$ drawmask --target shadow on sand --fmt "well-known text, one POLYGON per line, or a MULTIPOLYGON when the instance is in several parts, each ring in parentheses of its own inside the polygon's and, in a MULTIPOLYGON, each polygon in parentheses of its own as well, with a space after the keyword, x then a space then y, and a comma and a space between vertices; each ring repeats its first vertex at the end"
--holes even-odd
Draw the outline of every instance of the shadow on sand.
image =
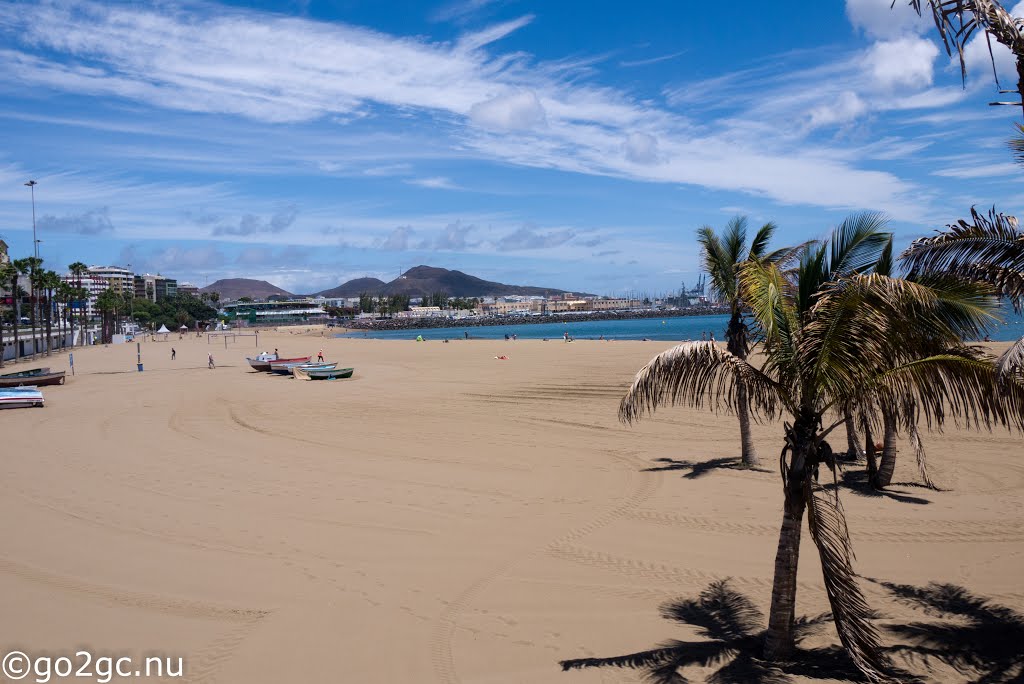
MULTIPOLYGON (((688 667, 715 668, 706 680, 723 684, 788 684, 798 678, 862 682, 869 681, 855 667, 839 645, 811 648, 800 645, 803 640, 822 631, 832 621, 829 614, 797 619, 796 632, 798 647, 789 663, 768 663, 762 659, 765 617, 746 596, 734 590, 726 579, 712 583, 695 599, 676 599, 660 606, 663 618, 690 627, 702 638, 694 641, 669 640, 652 649, 614 657, 573 659, 559 662, 563 670, 603 667, 627 668, 641 671, 646 679, 657 684, 684 684, 689 681, 681 671, 688 667)), ((987 684, 1024 682, 1024 616, 976 596, 955 585, 937 584, 920 587, 875 581, 900 603, 922 611, 934 620, 883 626, 899 643, 885 647, 888 654, 901 663, 886 673, 899 682, 934 682, 934 664, 941 663, 959 672, 961 680, 987 684)))
POLYGON ((724 469, 759 472, 772 472, 758 467, 749 467, 744 465, 739 457, 723 457, 702 461, 693 461, 668 458, 657 458, 654 462, 662 464, 643 469, 643 472, 654 472, 679 470, 688 471, 682 476, 686 479, 697 479, 715 470, 724 469))
POLYGON ((881 490, 875 489, 870 485, 867 471, 863 468, 851 469, 843 468, 839 480, 839 485, 857 495, 866 497, 879 498, 888 498, 903 503, 922 505, 931 504, 931 500, 913 495, 903 491, 893 489, 893 487, 914 487, 929 489, 923 485, 919 485, 911 483, 892 483, 887 489, 881 490))

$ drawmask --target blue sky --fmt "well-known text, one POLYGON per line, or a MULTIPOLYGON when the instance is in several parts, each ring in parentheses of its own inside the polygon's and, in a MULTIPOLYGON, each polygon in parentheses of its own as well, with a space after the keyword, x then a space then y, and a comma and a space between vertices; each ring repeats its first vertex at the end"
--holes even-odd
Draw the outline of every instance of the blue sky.
MULTIPOLYGON (((1024 196, 1020 173, 1005 146, 1021 110, 986 106, 997 95, 984 41, 969 45, 967 88, 961 86, 959 67, 938 46, 931 23, 889 0, 784 3, 765 15, 763 2, 708 3, 700 9, 674 2, 459 0, 438 3, 377 0, 324 0, 211 3, 21 2, 0 3, 0 233, 17 257, 31 252, 31 205, 26 180, 35 178, 37 222, 43 258, 55 269, 76 260, 121 264, 198 283, 234 276, 266 279, 294 292, 314 291, 366 274, 388 280, 417 263, 454 268, 494 280, 609 294, 668 291, 696 278, 695 228, 721 225, 740 212, 755 224, 776 220, 779 245, 824 235, 850 211, 885 211, 902 244, 964 216, 973 203, 1015 213, 1024 196)), ((1008 52, 995 50, 1005 87, 1015 82, 1008 52)))

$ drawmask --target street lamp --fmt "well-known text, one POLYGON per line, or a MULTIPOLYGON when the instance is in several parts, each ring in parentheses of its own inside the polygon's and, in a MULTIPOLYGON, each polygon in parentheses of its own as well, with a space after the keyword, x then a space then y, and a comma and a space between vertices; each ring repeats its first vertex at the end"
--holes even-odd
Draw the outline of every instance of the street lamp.
POLYGON ((40 241, 36 237, 36 222, 34 198, 34 188, 38 183, 34 180, 30 180, 23 185, 30 187, 32 200, 33 235, 34 257, 38 259, 39 255, 39 249, 38 245, 40 241))

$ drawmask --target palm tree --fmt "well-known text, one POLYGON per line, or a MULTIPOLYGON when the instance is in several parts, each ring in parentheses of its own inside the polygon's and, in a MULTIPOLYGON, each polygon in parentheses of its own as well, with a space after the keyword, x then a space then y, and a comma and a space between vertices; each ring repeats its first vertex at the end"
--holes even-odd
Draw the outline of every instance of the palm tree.
MULTIPOLYGON (((793 251, 781 250, 766 255, 768 244, 777 227, 769 221, 757 231, 749 249, 747 243, 747 217, 737 216, 728 223, 722 233, 717 235, 711 226, 704 226, 697 230, 697 238, 701 248, 701 263, 703 270, 709 274, 712 291, 730 307, 730 317, 725 336, 728 352, 741 359, 747 359, 750 347, 750 331, 743 317, 744 304, 740 295, 739 272, 744 262, 760 260, 775 262, 793 251)), ((740 426, 742 465, 753 468, 760 463, 750 430, 750 414, 746 388, 742 380, 737 386, 737 415, 740 426)))
MULTIPOLYGON (((0 266, 0 287, 12 281, 16 276, 16 271, 10 263, 2 263, 0 266)), ((3 368, 4 356, 3 329, 3 321, 4 313, 2 308, 0 308, 0 368, 3 368)), ((14 328, 17 329, 17 322, 15 319, 14 328)), ((15 299, 12 296, 12 306, 15 299)))
POLYGON ((70 323, 71 302, 74 296, 75 288, 61 278, 58 283, 56 294, 57 300, 61 303, 60 330, 61 347, 66 346, 67 342, 68 327, 70 323))
POLYGON ((51 270, 40 271, 39 279, 45 302, 44 316, 46 331, 46 354, 51 356, 53 343, 52 332, 52 319, 54 311, 54 293, 61 283, 59 275, 55 272, 51 270))
POLYGON ((33 352, 33 358, 37 355, 39 351, 38 347, 37 332, 36 328, 38 319, 37 316, 39 300, 38 294, 39 276, 39 269, 42 263, 42 259, 37 257, 27 257, 19 261, 27 264, 30 288, 30 324, 32 328, 33 352))
POLYGON ((15 316, 16 320, 15 329, 16 360, 21 358, 21 352, 18 333, 21 322, 21 309, 20 305, 22 301, 21 290, 18 282, 20 277, 30 274, 31 265, 27 258, 17 259, 12 262, 14 269, 12 280, 12 294, 15 300, 15 316))
POLYGON ((875 265, 889 237, 878 214, 853 215, 834 231, 829 242, 804 246, 797 268, 785 271, 777 265, 751 260, 740 269, 740 292, 764 341, 764 363, 760 368, 706 342, 687 342, 659 354, 640 370, 619 407, 620 419, 630 423, 661 405, 679 403, 718 410, 736 410, 739 383, 746 385, 752 413, 765 418, 787 415, 780 461, 784 500, 764 656, 771 661, 785 660, 794 650, 796 583, 802 522, 806 511, 810 534, 820 556, 825 587, 841 642, 856 666, 870 678, 882 678, 888 667, 869 619, 871 612, 859 588, 852 565, 852 550, 837 487, 823 487, 817 480, 822 465, 835 473, 835 458, 826 437, 846 421, 841 409, 848 404, 867 406, 874 402, 893 406, 895 419, 908 430, 923 418, 929 426, 942 426, 947 420, 990 428, 997 425, 1024 429, 1024 385, 1001 388, 994 358, 960 343, 976 334, 991 318, 998 303, 987 284, 922 283, 863 272, 875 265), (941 353, 920 354, 919 337, 948 343, 941 353))
MULTIPOLYGON (((83 290, 82 278, 88 271, 88 267, 85 263, 78 261, 69 265, 69 272, 76 277, 76 286, 79 290, 79 295, 83 290)), ((83 303, 80 313, 80 332, 82 345, 85 345, 85 338, 87 323, 88 299, 87 295, 79 300, 83 303)))

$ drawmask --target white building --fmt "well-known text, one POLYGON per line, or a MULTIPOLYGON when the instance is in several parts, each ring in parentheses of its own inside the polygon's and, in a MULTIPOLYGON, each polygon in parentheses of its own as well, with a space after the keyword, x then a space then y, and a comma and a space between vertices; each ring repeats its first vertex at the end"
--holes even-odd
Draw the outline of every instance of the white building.
MULTIPOLYGON (((86 304, 87 315, 91 317, 96 313, 95 307, 97 296, 101 293, 110 288, 110 282, 105 278, 89 274, 91 275, 83 275, 80 280, 82 286, 86 291, 88 295, 86 304)), ((75 287, 79 286, 79 277, 69 273, 61 277, 63 281, 75 287)), ((76 308, 75 313, 81 313, 76 308)))
POLYGON ((133 272, 128 269, 117 266, 90 266, 88 269, 91 275, 106 280, 110 288, 121 294, 129 294, 134 295, 135 289, 135 277, 133 272))

